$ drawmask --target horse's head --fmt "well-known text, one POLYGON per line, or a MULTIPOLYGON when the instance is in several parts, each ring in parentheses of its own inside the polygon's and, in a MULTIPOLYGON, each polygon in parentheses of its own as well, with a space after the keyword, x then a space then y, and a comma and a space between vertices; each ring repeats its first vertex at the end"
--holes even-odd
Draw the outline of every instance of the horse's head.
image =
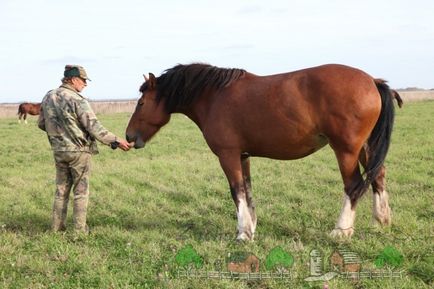
POLYGON ((145 75, 145 81, 139 91, 143 94, 138 101, 136 108, 130 120, 126 130, 126 137, 127 141, 135 143, 134 148, 143 148, 148 140, 163 126, 169 122, 170 118, 170 113, 166 112, 165 107, 165 102, 164 97, 157 101, 157 79, 151 72, 148 79, 145 75))

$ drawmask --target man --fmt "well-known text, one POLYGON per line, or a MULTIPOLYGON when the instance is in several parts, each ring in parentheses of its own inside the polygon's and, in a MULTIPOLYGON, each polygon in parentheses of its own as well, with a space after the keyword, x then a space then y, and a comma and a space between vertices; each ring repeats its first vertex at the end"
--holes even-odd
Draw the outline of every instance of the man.
POLYGON ((125 151, 130 149, 129 143, 123 139, 117 137, 102 126, 88 102, 80 93, 87 85, 88 77, 83 67, 75 65, 66 65, 61 86, 48 92, 43 99, 41 106, 41 111, 38 122, 38 127, 46 132, 53 152, 56 168, 56 189, 52 217, 52 231, 62 231, 66 229, 65 222, 70 191, 73 190, 73 216, 74 228, 76 232, 88 233, 89 231, 86 220, 89 191, 89 172, 91 155, 98 153, 95 139, 114 148, 118 147, 125 151))

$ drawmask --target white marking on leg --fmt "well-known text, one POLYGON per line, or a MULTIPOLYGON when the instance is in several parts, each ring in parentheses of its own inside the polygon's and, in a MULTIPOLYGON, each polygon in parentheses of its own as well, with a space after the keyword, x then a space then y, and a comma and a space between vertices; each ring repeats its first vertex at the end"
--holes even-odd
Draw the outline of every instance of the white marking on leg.
POLYGON ((389 199, 387 191, 384 190, 384 191, 376 193, 373 193, 373 214, 374 220, 376 220, 379 224, 384 225, 390 225, 391 221, 391 211, 389 205, 388 199, 389 199))
POLYGON ((252 237, 251 239, 253 240, 256 229, 257 223, 257 219, 255 210, 254 209, 250 211, 250 215, 252 220, 252 237))
POLYGON ((238 234, 237 239, 240 240, 251 240, 253 236, 254 230, 254 229, 251 216, 250 217, 249 209, 245 200, 241 199, 239 202, 237 214, 238 222, 238 234))
POLYGON ((349 197, 345 194, 343 202, 343 206, 338 220, 336 224, 335 229, 331 232, 331 236, 334 237, 349 237, 353 234, 354 230, 355 211, 351 206, 351 201, 349 197))
POLYGON ((349 197, 345 194, 342 208, 341 213, 336 225, 336 228, 346 230, 344 229, 352 228, 354 224, 355 216, 355 212, 356 211, 351 208, 351 201, 349 197))

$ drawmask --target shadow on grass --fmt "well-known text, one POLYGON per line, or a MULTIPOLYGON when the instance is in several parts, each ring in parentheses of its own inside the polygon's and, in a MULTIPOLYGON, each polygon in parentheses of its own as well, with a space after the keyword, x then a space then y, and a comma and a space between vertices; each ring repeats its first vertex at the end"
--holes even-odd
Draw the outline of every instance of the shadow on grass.
MULTIPOLYGON (((95 215, 90 217, 89 226, 114 227, 125 230, 138 232, 142 232, 147 235, 152 235, 154 236, 163 235, 168 238, 179 239, 191 239, 205 241, 214 241, 223 235, 227 238, 228 233, 222 225, 217 223, 210 219, 204 217, 190 216, 179 217, 179 215, 169 214, 163 217, 150 214, 139 217, 131 213, 127 214, 121 211, 112 213, 119 216, 118 218, 108 217, 104 215, 95 215)), ((237 224, 232 219, 228 221, 233 227, 232 238, 235 239, 236 235, 235 229, 237 224)))
POLYGON ((0 222, 0 224, 3 230, 26 235, 33 235, 38 234, 49 231, 51 224, 51 220, 42 214, 38 214, 33 212, 27 212, 24 214, 11 216, 6 220, 0 222))
POLYGON ((231 213, 227 212, 226 207, 222 208, 211 204, 210 207, 196 199, 188 192, 174 192, 169 189, 163 189, 152 184, 148 183, 141 184, 149 197, 149 201, 143 196, 135 198, 135 202, 131 203, 131 199, 126 199, 119 202, 104 203, 100 202, 94 204, 94 210, 88 211, 88 222, 90 226, 112 228, 118 228, 124 230, 140 232, 155 235, 162 235, 176 239, 214 240, 220 236, 228 233, 226 228, 229 226, 234 229, 229 232, 235 239, 236 235, 235 229, 236 225, 235 210, 234 205, 230 207, 231 213), (150 192, 156 192, 154 196, 150 192))

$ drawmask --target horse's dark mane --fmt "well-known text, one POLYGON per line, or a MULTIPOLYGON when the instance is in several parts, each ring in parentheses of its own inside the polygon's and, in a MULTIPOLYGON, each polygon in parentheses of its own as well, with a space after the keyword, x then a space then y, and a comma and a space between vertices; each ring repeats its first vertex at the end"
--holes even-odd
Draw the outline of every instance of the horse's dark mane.
MULTIPOLYGON (((194 63, 187 65, 179 64, 171 68, 164 71, 162 75, 157 78, 157 93, 156 98, 158 102, 165 98, 165 108, 168 114, 188 106, 203 93, 205 89, 209 89, 217 91, 227 86, 244 75, 246 71, 242 69, 228 68, 222 68, 200 63, 194 63)), ((146 91, 148 86, 146 81, 140 88, 140 93, 146 91)))

